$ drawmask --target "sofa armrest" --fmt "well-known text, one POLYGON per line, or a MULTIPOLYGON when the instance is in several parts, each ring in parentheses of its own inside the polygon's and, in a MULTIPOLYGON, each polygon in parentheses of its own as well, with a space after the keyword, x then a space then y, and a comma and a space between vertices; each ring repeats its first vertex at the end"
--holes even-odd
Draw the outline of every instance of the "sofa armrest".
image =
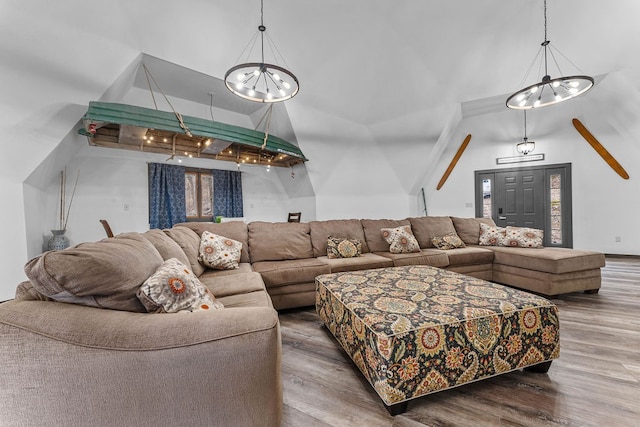
POLYGON ((282 411, 281 358, 280 332, 277 312, 269 307, 231 308, 206 312, 163 314, 130 313, 48 301, 11 301, 0 304, 0 376, 3 380, 0 385, 0 425, 36 425, 45 420, 52 425, 83 425, 90 419, 92 425, 279 425, 282 411))

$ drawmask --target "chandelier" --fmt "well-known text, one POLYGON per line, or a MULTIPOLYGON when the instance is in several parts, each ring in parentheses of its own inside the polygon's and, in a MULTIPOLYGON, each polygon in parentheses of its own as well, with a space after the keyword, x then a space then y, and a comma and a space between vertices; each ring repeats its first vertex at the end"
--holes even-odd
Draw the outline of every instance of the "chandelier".
MULTIPOLYGON (((551 105, 573 98, 586 92, 594 85, 594 78, 584 75, 572 75, 563 77, 551 78, 548 67, 548 56, 551 56, 556 67, 559 75, 563 75, 560 69, 550 42, 547 38, 547 2, 544 0, 544 40, 533 62, 535 63, 542 52, 544 67, 544 75, 539 82, 519 90, 507 98, 506 103, 507 107, 513 109, 523 109, 523 110, 551 105)), ((568 58, 555 48, 555 51, 576 67, 568 58)), ((523 80, 529 75, 530 68, 523 80)))
POLYGON ((516 148, 518 152, 524 155, 526 155, 535 150, 535 142, 533 141, 528 141, 526 130, 526 108, 524 111, 524 134, 523 141, 517 144, 516 148))
POLYGON ((277 48, 266 32, 263 19, 264 15, 263 0, 261 0, 261 17, 257 32, 243 51, 240 56, 252 45, 247 56, 247 62, 234 66, 226 72, 224 79, 226 87, 234 94, 248 100, 256 102, 269 103, 283 101, 291 98, 299 92, 299 84, 295 75, 284 67, 265 62, 265 36, 269 49, 273 55, 277 52, 284 64, 284 61, 277 48), (259 35, 260 37, 261 56, 259 62, 250 62, 248 59, 259 35))

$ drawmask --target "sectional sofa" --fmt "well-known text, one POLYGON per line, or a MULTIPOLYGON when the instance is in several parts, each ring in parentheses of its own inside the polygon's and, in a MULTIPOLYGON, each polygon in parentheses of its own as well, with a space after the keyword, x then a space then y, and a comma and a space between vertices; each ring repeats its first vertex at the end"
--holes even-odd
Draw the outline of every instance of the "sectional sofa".
POLYGON ((165 230, 150 230, 144 233, 126 233, 97 242, 82 243, 62 251, 48 252, 30 261, 25 268, 30 279, 18 286, 15 299, 0 304, 0 425, 36 425, 46 420, 52 424, 81 425, 155 425, 160 424, 279 425, 282 412, 282 389, 280 373, 281 344, 277 310, 315 304, 315 278, 320 274, 408 265, 430 265, 548 295, 579 291, 598 292, 604 255, 590 251, 556 248, 521 248, 479 245, 481 225, 496 226, 490 219, 443 217, 411 217, 403 220, 365 219, 314 221, 307 223, 278 223, 262 222, 184 223, 165 230), (204 313, 148 314, 136 294, 143 283, 168 260, 175 258, 196 276, 225 308, 204 313), (199 252, 205 231, 241 243, 237 269, 214 269, 204 266, 199 252), (412 253, 393 252, 381 229, 408 227, 419 247, 412 253), (327 257, 329 237, 348 239, 359 244, 359 257, 327 257), (453 233, 458 236, 465 246, 445 250, 434 247, 434 239, 453 233))
MULTIPOLYGON (((200 237, 205 230, 243 242, 244 247, 239 272, 259 272, 276 310, 313 305, 315 301, 315 277, 326 273, 410 265, 429 265, 504 284, 548 296, 579 291, 597 292, 601 284, 600 268, 605 265, 604 255, 598 252, 563 248, 534 248, 479 245, 481 223, 495 227, 493 220, 482 218, 465 218, 442 216, 427 216, 399 220, 379 219, 357 219, 314 221, 306 223, 230 222, 220 224, 206 223, 185 223, 175 226, 190 228, 200 237), (389 244, 382 236, 381 229, 409 226, 420 247, 420 251, 411 253, 391 253, 389 244), (327 242, 329 236, 356 239, 362 242, 361 256, 349 258, 327 258, 327 242), (452 233, 458 234, 466 247, 447 250, 437 249, 431 240, 452 233)), ((183 243, 183 248, 190 259, 192 267, 197 268, 197 238, 192 235, 191 249, 183 243)), ((221 274, 207 272, 205 276, 221 274)))

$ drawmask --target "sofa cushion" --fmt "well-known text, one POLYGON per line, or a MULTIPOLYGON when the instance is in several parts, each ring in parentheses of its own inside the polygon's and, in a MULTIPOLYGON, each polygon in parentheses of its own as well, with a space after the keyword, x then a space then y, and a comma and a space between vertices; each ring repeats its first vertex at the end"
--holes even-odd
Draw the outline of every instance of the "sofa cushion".
POLYGON ((463 248, 467 245, 458 237, 458 235, 454 232, 441 236, 432 238, 432 242, 434 246, 438 249, 445 250, 450 250, 458 248, 463 248))
POLYGON ((173 226, 172 228, 164 229, 163 232, 176 242, 184 252, 188 259, 189 265, 196 276, 200 276, 204 271, 206 267, 199 262, 199 250, 201 239, 197 233, 191 229, 183 226, 173 226))
POLYGON ((207 270, 198 279, 218 298, 239 294, 243 294, 260 291, 266 291, 265 286, 260 274, 255 272, 249 272, 223 276, 217 275, 215 270, 207 270))
POLYGON ((203 278, 206 274, 207 277, 213 277, 232 276, 234 275, 253 272, 252 264, 248 263, 239 263, 237 269, 228 270, 206 269, 203 274, 199 276, 199 280, 203 283, 203 278))
POLYGON ((404 225, 410 225, 409 220, 398 220, 380 219, 376 220, 364 219, 361 222, 365 236, 368 249, 372 252, 389 252, 389 243, 382 237, 381 230, 383 228, 395 228, 404 225))
POLYGON ((463 241, 466 245, 479 245, 480 224, 483 223, 495 227, 496 225, 492 218, 467 218, 451 217, 457 234, 463 241))
POLYGON ((433 248, 432 238, 457 232, 450 217, 446 216, 427 216, 425 217, 417 217, 407 218, 410 222, 413 233, 421 248, 433 248))
POLYGON ((326 256, 331 259, 340 258, 349 258, 362 256, 362 242, 358 239, 338 238, 329 236, 327 240, 327 247, 326 256))
POLYGON ((243 221, 231 221, 220 223, 206 222, 189 222, 177 224, 175 226, 183 226, 192 229, 200 236, 206 231, 238 241, 242 243, 242 250, 240 262, 245 263, 250 262, 248 240, 248 231, 247 224, 243 221))
POLYGON ((195 275, 187 266, 176 259, 172 258, 163 262, 161 266, 140 286, 137 292, 137 296, 148 312, 159 313, 168 313, 189 312, 213 309, 221 309, 224 305, 217 301, 209 289, 201 283, 195 275))
POLYGON ((392 260, 394 266, 421 265, 427 265, 440 268, 448 267, 449 263, 447 252, 436 249, 423 249, 419 252, 415 253, 410 253, 394 254, 390 252, 377 252, 377 254, 392 260))
POLYGON ((502 246, 506 233, 506 229, 502 227, 492 226, 482 223, 480 224, 479 245, 486 246, 502 246))
POLYGON ((394 262, 391 259, 378 255, 370 253, 365 253, 358 257, 352 258, 340 258, 318 257, 317 259, 326 263, 329 265, 332 273, 339 272, 359 270, 392 267, 394 262))
MULTIPOLYGON (((172 258, 176 258, 185 265, 189 265, 189 260, 188 258, 180 246, 172 239, 161 230, 157 229, 152 229, 144 233, 140 233, 140 235, 152 243, 165 261, 172 258)), ((119 237, 131 234, 139 234, 137 233, 125 233, 117 235, 119 237)))
POLYGON ((54 300, 97 307, 136 312, 147 312, 136 296, 136 292, 140 286, 164 262, 157 249, 144 237, 138 235, 125 237, 110 238, 95 242, 84 243, 59 251, 49 251, 29 261, 25 266, 25 272, 37 292, 54 300))
POLYGON ((282 223, 260 222, 251 222, 248 226, 251 262, 306 259, 314 257, 313 252, 310 234, 310 228, 308 223, 282 223))
POLYGON ((541 248, 543 243, 543 237, 544 233, 543 230, 531 228, 507 226, 505 232, 505 236, 502 242, 503 246, 516 247, 537 248, 541 248))
POLYGON ((207 267, 220 270, 230 270, 238 268, 241 255, 242 243, 232 239, 212 233, 208 231, 204 231, 201 237, 201 241, 199 249, 199 261, 207 267))
POLYGON ((604 267, 605 263, 605 258, 603 253, 584 250, 561 248, 523 248, 501 247, 488 247, 486 248, 494 252, 494 264, 506 265, 531 270, 558 274, 559 273, 567 273, 604 267))
POLYGON ((253 263, 253 269, 261 274, 267 288, 295 284, 307 283, 315 281, 315 277, 321 274, 326 274, 331 272, 328 264, 315 258, 274 261, 264 261, 253 263))
POLYGON ((494 253, 489 249, 477 246, 467 246, 467 247, 448 250, 447 253, 449 260, 449 266, 471 265, 480 264, 491 264, 494 259, 494 253))
POLYGON ((389 244, 389 251, 392 253, 405 253, 420 252, 420 247, 411 230, 410 225, 393 228, 385 228, 381 229, 382 236, 389 244))
POLYGON ((327 240, 329 236, 352 239, 356 239, 362 241, 362 253, 369 252, 363 228, 360 220, 356 219, 338 220, 314 221, 309 222, 310 233, 313 249, 313 253, 314 257, 327 256, 327 240))

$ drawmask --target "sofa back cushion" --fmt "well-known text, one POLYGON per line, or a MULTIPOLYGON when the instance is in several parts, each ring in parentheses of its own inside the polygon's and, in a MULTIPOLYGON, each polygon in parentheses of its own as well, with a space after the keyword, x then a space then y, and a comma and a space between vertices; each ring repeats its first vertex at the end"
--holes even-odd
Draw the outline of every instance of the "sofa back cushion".
POLYGON ((242 249, 240 261, 242 263, 246 263, 250 262, 248 239, 248 229, 247 224, 243 221, 230 221, 222 223, 204 222, 192 222, 176 224, 176 226, 183 226, 192 229, 201 237, 204 231, 205 231, 234 240, 242 243, 242 249))
POLYGON ((313 249, 313 253, 314 257, 327 256, 327 245, 329 236, 336 238, 357 239, 362 243, 361 249, 362 253, 366 253, 370 251, 366 243, 363 228, 359 219, 351 219, 349 220, 337 220, 315 221, 309 222, 310 233, 313 249))
POLYGON ((310 228, 308 223, 277 223, 256 221, 248 224, 249 243, 251 262, 287 260, 313 258, 313 250, 310 233, 310 228))
POLYGON ((465 244, 479 245, 480 225, 480 222, 493 227, 497 226, 496 225, 492 218, 467 218, 451 217, 455 228, 455 231, 465 244))
POLYGON ((157 269, 164 262, 159 252, 149 241, 140 236, 129 235, 121 237, 104 239, 98 242, 84 243, 59 251, 49 251, 29 261, 25 266, 25 272, 36 292, 57 301, 118 310, 138 312, 147 312, 136 296, 138 289, 157 269))
POLYGON ((383 238, 381 230, 384 228, 396 228, 403 225, 410 225, 410 223, 407 219, 402 220, 380 219, 375 220, 369 219, 363 219, 361 222, 365 236, 367 246, 371 252, 389 252, 390 246, 388 242, 383 238))
POLYGON ((157 229, 152 229, 144 233, 134 233, 136 232, 118 234, 117 237, 119 238, 138 235, 149 241, 158 251, 165 261, 172 258, 176 258, 185 265, 189 265, 189 261, 187 256, 180 246, 172 239, 161 230, 157 229))
POLYGON ((446 216, 427 216, 425 217, 417 217, 407 218, 410 222, 413 233, 421 248, 425 249, 435 247, 432 241, 433 237, 441 237, 457 232, 450 217, 446 216))
POLYGON ((188 261, 187 265, 189 266, 196 276, 200 276, 205 271, 206 267, 199 262, 199 250, 201 241, 201 237, 193 230, 187 227, 174 225, 172 228, 162 230, 164 233, 177 243, 184 252, 187 257, 188 261))

